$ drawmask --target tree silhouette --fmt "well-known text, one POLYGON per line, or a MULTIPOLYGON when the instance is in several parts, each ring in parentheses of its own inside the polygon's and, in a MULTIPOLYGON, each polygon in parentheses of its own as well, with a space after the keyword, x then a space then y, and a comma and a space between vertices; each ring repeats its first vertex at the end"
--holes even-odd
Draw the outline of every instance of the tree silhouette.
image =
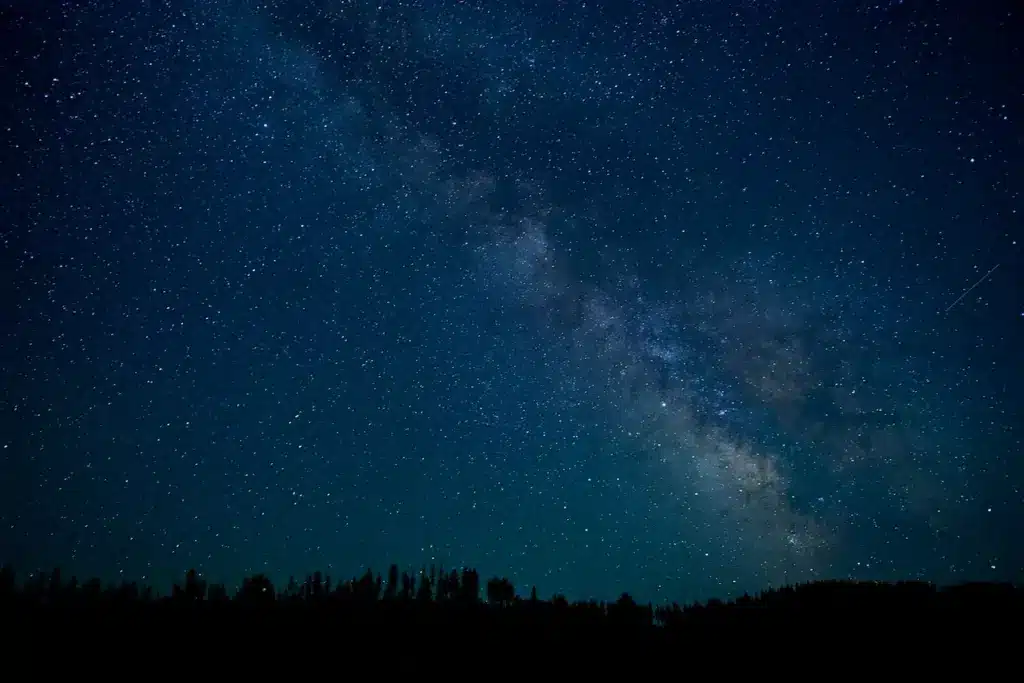
POLYGON ((505 607, 511 605, 515 598, 515 592, 513 584, 506 578, 493 577, 487 582, 487 598, 489 603, 496 606, 505 607))
MULTIPOLYGON (((506 647, 512 634, 533 638, 579 633, 596 634, 602 630, 616 638, 635 635, 688 638, 708 627, 725 624, 754 626, 753 633, 785 633, 794 624, 808 625, 824 632, 855 624, 896 625, 908 632, 960 624, 1015 623, 1024 612, 1024 590, 1010 584, 967 584, 944 588, 921 582, 880 583, 876 582, 826 581, 783 587, 729 600, 716 600, 685 606, 640 604, 626 591, 610 604, 592 600, 570 603, 562 594, 544 602, 532 586, 527 600, 519 600, 509 578, 493 577, 485 585, 486 603, 479 602, 479 575, 474 569, 447 570, 443 567, 423 567, 416 573, 389 568, 386 592, 381 576, 368 569, 358 578, 336 583, 320 572, 310 573, 300 587, 292 578, 279 598, 270 579, 262 573, 245 578, 232 599, 223 583, 208 584, 196 570, 188 570, 182 583, 173 585, 168 597, 156 597, 152 586, 126 581, 104 587, 99 579, 65 579, 60 569, 29 574, 19 587, 13 568, 0 567, 0 612, 17 624, 30 614, 17 611, 41 608, 40 614, 57 615, 62 629, 69 616, 102 613, 126 616, 131 624, 145 609, 156 615, 168 614, 161 606, 186 619, 200 616, 204 623, 228 624, 232 615, 240 615, 244 624, 256 616, 281 617, 281 623, 291 628, 304 623, 294 620, 308 616, 310 624, 358 626, 364 633, 383 634, 393 626, 396 642, 436 633, 447 638, 450 647, 463 648, 467 635, 495 633, 506 647)), ((272 620, 258 619, 257 623, 266 627, 272 620)))
POLYGON ((205 581, 201 579, 198 573, 195 569, 189 569, 186 575, 184 588, 180 590, 177 585, 173 586, 175 591, 181 599, 190 602, 198 602, 203 601, 206 597, 207 586, 205 581))
POLYGON ((269 578, 261 573, 244 579, 237 597, 240 603, 254 605, 263 605, 275 602, 276 598, 273 585, 269 578))
POLYGON ((399 581, 399 569, 396 564, 392 564, 389 569, 388 576, 387 585, 385 593, 385 598, 389 600, 393 600, 397 597, 397 593, 399 581))
POLYGON ((460 590, 460 596, 463 603, 470 604, 477 604, 480 594, 480 578, 478 572, 473 569, 463 569, 460 590))
POLYGON ((417 590, 416 598, 421 602, 428 602, 433 599, 433 591, 431 578, 430 578, 424 569, 420 574, 419 586, 417 590))

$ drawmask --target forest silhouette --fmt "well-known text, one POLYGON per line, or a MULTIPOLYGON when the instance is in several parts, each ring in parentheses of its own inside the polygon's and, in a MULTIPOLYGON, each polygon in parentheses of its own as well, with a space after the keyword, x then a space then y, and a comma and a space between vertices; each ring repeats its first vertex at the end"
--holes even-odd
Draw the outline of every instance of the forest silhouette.
POLYGON ((134 625, 192 619, 206 626, 303 627, 320 624, 407 635, 518 636, 534 640, 555 640, 580 634, 669 638, 720 626, 752 627, 767 635, 776 627, 845 628, 866 623, 905 628, 963 626, 984 617, 990 623, 1014 623, 1024 604, 1024 589, 1009 583, 968 583, 944 587, 918 581, 896 582, 821 581, 780 587, 730 600, 711 600, 705 603, 655 605, 636 602, 627 592, 613 602, 569 601, 562 595, 540 600, 534 587, 527 597, 519 596, 511 580, 497 576, 483 581, 476 570, 430 567, 408 572, 393 564, 385 577, 368 570, 360 577, 335 582, 320 571, 278 587, 263 573, 246 577, 236 591, 230 592, 224 584, 209 583, 192 569, 164 595, 151 586, 131 582, 105 585, 95 578, 82 582, 73 577, 65 579, 60 570, 33 573, 20 583, 9 565, 0 569, 0 614, 33 617, 111 619, 134 625))

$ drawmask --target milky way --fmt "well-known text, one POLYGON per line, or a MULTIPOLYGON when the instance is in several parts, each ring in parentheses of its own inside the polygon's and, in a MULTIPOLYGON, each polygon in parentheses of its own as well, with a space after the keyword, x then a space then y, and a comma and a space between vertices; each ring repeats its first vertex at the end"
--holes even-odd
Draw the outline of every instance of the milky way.
MULTIPOLYGON (((466 564, 576 597, 633 591, 647 600, 728 595, 785 581, 852 576, 947 580, 1018 576, 1024 559, 1010 540, 1020 527, 1021 331, 1018 226, 1021 93, 998 68, 979 81, 971 74, 1003 44, 963 29, 935 52, 914 48, 957 27, 950 17, 908 3, 801 5, 778 2, 603 3, 598 9, 481 2, 332 2, 190 2, 173 13, 107 4, 18 15, 32 39, 14 47, 18 96, 7 112, 23 164, 5 190, 5 259, 13 272, 4 416, 6 481, 16 483, 0 509, 10 559, 19 565, 69 564, 84 572, 165 580, 191 566, 223 579, 258 569, 279 576, 322 568, 345 574, 394 562, 466 564), (59 60, 41 37, 59 37, 59 60)), ((985 27, 1009 31, 995 13, 985 27)))

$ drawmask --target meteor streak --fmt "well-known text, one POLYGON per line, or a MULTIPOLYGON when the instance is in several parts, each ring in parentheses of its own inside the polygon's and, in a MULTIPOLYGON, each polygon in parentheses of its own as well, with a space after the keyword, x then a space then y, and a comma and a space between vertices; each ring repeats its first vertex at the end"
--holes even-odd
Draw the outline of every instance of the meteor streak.
POLYGON ((984 281, 1001 265, 997 263, 996 265, 992 267, 989 271, 970 287, 961 294, 944 312, 947 313, 960 302, 963 298, 984 281))

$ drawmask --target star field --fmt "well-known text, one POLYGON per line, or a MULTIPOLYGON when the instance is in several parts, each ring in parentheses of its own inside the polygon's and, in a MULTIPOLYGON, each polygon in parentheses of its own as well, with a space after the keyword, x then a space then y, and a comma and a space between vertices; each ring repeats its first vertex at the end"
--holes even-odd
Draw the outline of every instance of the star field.
POLYGON ((5 3, 0 204, 2 396, 0 400, 0 559, 24 572, 61 566, 66 572, 168 584, 193 566, 216 582, 264 571, 277 581, 318 569, 343 577, 391 564, 465 566, 572 598, 704 599, 821 577, 1019 580, 1024 513, 1021 240, 1024 108, 1020 12, 1000 3, 838 1, 554 2, 299 0, 141 3, 5 3))

